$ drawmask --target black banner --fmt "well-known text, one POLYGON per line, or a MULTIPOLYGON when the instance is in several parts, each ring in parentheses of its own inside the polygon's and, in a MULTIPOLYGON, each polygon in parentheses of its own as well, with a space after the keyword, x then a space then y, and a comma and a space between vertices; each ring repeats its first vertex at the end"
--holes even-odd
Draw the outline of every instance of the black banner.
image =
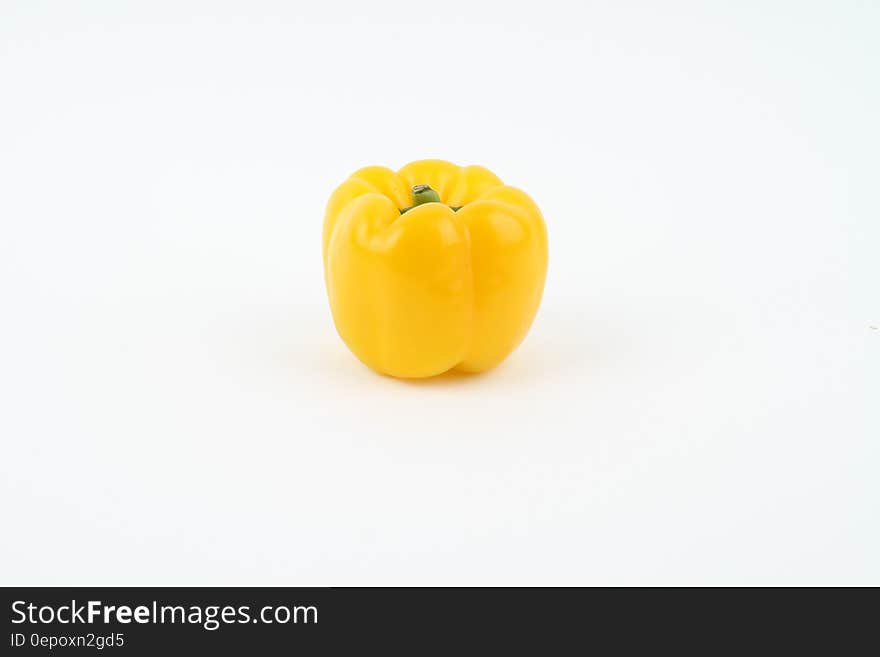
POLYGON ((501 647, 532 648, 535 654, 566 654, 600 648, 626 652, 653 647, 693 648, 714 653, 716 649, 785 650, 802 643, 838 654, 846 644, 858 646, 871 628, 877 612, 877 590, 739 589, 413 589, 243 588, 7 588, 2 590, 5 631, 2 654, 82 654, 87 652, 134 655, 227 653, 240 654, 278 653, 333 654, 369 649, 418 654, 441 647, 463 655, 479 649, 492 654, 501 647))

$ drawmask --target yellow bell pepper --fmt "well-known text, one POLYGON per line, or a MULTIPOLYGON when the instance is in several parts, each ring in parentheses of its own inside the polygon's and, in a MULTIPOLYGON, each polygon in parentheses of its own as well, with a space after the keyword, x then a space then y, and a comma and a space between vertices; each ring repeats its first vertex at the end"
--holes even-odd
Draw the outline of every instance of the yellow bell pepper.
POLYGON ((539 307, 544 287, 548 256, 547 232, 541 213, 529 195, 505 184, 489 170, 480 166, 460 167, 442 160, 412 161, 397 172, 377 165, 358 170, 335 190, 327 204, 323 230, 323 256, 326 288, 335 325, 344 342, 361 361, 378 372, 401 378, 431 377, 452 369, 478 373, 498 365, 524 339, 539 307))

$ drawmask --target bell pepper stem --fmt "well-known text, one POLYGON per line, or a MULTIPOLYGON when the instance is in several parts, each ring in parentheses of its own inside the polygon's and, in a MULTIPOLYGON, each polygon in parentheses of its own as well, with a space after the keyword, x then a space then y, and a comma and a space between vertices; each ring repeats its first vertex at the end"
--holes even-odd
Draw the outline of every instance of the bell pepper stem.
POLYGON ((428 185, 424 184, 412 186, 413 207, 425 203, 436 202, 440 202, 440 195, 428 185))
MULTIPOLYGON (((424 203, 440 203, 440 195, 427 184, 420 184, 412 187, 412 194, 413 204, 408 207, 400 209, 400 213, 402 214, 424 203)), ((451 207, 452 211, 457 211, 461 207, 451 207)))

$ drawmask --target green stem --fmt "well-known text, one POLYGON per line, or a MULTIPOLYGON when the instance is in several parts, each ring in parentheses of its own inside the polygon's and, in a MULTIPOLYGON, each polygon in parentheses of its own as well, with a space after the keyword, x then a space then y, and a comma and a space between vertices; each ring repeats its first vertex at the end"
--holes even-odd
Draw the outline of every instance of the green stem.
POLYGON ((436 202, 440 202, 440 195, 428 185, 424 184, 412 186, 413 207, 425 203, 436 202))
MULTIPOLYGON (((412 186, 412 193, 413 205, 399 210, 403 214, 419 205, 426 203, 440 203, 440 195, 428 185, 424 184, 412 186)), ((460 207, 450 207, 454 212, 461 208, 460 207)))

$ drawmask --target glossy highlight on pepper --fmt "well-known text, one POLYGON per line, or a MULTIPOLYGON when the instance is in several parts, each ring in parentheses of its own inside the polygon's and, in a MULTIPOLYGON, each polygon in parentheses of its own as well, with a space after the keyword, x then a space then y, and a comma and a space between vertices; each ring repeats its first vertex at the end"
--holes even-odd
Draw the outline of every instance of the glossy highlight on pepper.
POLYGON ((327 203, 323 231, 323 256, 326 288, 335 325, 344 342, 363 363, 380 373, 402 378, 425 378, 451 370, 482 372, 503 361, 524 340, 540 304, 546 276, 548 253, 547 232, 541 212, 527 193, 506 185, 488 169, 480 166, 458 166, 442 160, 422 160, 409 163, 397 172, 379 165, 359 169, 336 189, 327 203))

